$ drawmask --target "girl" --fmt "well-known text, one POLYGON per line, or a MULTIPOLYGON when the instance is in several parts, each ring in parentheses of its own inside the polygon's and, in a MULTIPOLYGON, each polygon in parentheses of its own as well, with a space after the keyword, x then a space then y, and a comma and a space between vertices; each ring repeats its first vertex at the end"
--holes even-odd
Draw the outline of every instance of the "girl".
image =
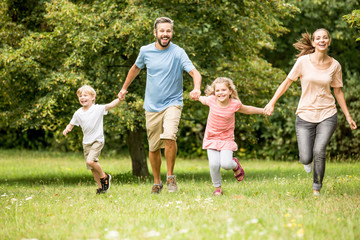
POLYGON ((212 192, 215 197, 223 194, 221 187, 221 175, 220 171, 221 167, 226 170, 233 169, 236 180, 242 181, 245 174, 243 169, 236 158, 233 158, 233 151, 237 151, 237 145, 234 140, 235 112, 239 112, 247 114, 262 114, 264 109, 243 105, 239 99, 238 94, 232 80, 224 77, 218 77, 211 85, 206 88, 205 92, 206 96, 202 96, 198 99, 201 103, 210 107, 205 134, 203 141, 203 149, 207 149, 211 178, 216 191, 212 192))
POLYGON ((311 37, 309 33, 302 34, 302 38, 293 46, 301 52, 297 55, 298 59, 287 77, 277 90, 271 100, 265 108, 265 114, 270 116, 274 110, 275 105, 280 96, 284 94, 291 84, 300 77, 302 92, 296 113, 296 133, 298 142, 299 156, 300 161, 304 166, 305 171, 309 173, 313 170, 311 164, 314 159, 313 187, 313 195, 319 195, 322 187, 322 183, 325 171, 325 158, 327 145, 337 125, 337 111, 334 97, 331 93, 330 86, 333 87, 335 96, 349 124, 351 129, 357 129, 356 124, 351 117, 347 107, 342 89, 343 85, 341 67, 338 61, 326 54, 331 42, 329 33, 326 29, 322 28, 316 30, 311 37))

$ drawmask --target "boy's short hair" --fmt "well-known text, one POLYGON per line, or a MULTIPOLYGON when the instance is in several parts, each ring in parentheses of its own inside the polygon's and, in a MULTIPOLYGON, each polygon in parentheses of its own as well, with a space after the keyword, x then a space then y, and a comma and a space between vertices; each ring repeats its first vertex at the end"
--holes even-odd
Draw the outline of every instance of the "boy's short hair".
POLYGON ((96 92, 91 86, 87 85, 84 85, 77 90, 77 95, 80 96, 81 94, 81 93, 85 92, 95 97, 96 97, 96 92))

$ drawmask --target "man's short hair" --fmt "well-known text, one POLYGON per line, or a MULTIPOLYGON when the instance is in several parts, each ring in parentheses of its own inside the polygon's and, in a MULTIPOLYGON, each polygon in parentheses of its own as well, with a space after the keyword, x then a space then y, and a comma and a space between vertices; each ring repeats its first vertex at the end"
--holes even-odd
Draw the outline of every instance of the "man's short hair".
POLYGON ((172 28, 173 28, 174 22, 173 20, 167 17, 160 17, 156 19, 154 25, 154 29, 157 30, 157 28, 158 24, 163 23, 170 23, 172 28))

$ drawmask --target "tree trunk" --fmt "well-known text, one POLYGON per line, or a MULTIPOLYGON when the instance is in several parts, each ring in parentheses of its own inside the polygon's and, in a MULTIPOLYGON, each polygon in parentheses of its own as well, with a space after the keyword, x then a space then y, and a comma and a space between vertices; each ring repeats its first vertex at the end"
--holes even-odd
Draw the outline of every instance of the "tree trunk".
POLYGON ((132 162, 132 171, 133 175, 140 177, 144 177, 149 176, 149 174, 146 155, 144 147, 144 134, 145 130, 142 128, 137 128, 136 130, 132 131, 128 131, 128 136, 127 143, 131 158, 132 162))

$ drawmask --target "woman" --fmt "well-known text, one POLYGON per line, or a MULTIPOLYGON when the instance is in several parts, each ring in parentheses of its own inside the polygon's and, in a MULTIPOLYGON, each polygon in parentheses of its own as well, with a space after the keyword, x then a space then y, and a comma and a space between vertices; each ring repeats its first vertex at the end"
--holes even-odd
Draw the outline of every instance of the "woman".
POLYGON ((283 95, 293 82, 300 78, 302 91, 301 96, 296 113, 296 132, 298 144, 300 161, 304 166, 305 171, 309 173, 312 171, 312 161, 314 161, 313 186, 313 194, 319 196, 325 171, 325 162, 326 148, 337 124, 337 113, 335 100, 329 87, 333 87, 334 94, 337 101, 346 117, 351 129, 356 129, 357 125, 350 116, 342 89, 343 85, 341 67, 338 61, 328 55, 327 52, 331 42, 329 32, 323 28, 317 30, 311 35, 307 33, 302 34, 302 38, 293 46, 301 52, 297 55, 298 59, 287 77, 279 87, 271 100, 264 109, 265 114, 269 116, 273 113, 276 102, 283 95))

